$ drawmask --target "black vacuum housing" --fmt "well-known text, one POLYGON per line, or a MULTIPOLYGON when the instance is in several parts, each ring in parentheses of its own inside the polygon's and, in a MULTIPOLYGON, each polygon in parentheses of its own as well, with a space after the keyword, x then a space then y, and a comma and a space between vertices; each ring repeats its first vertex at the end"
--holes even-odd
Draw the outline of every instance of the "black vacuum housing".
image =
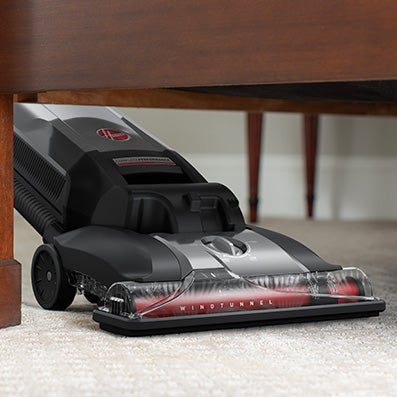
POLYGON ((167 319, 138 317, 126 312, 126 298, 123 294, 108 296, 110 288, 117 283, 136 283, 147 286, 156 283, 179 283, 195 272, 197 279, 214 269, 247 278, 288 274, 309 274, 340 271, 340 266, 328 264, 310 250, 294 240, 274 232, 246 225, 236 197, 226 186, 209 182, 182 157, 114 109, 101 107, 27 104, 14 104, 14 173, 15 207, 42 236, 44 244, 37 250, 32 263, 32 285, 38 302, 46 309, 66 309, 72 302, 76 291, 81 291, 90 301, 100 304, 93 317, 106 329, 129 334, 150 333, 203 327, 256 324, 260 320, 278 320, 292 319, 321 316, 374 315, 385 308, 382 300, 338 303, 331 311, 322 302, 315 307, 279 309, 274 313, 269 309, 261 314, 260 310, 210 314, 206 313, 183 317, 174 314, 167 319), (114 302, 122 303, 123 309, 114 308, 114 302))

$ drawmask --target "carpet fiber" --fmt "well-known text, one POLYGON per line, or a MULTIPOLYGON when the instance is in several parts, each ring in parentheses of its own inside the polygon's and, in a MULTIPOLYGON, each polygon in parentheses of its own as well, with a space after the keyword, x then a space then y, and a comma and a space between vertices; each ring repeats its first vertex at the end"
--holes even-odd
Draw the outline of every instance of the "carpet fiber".
POLYGON ((0 330, 0 396, 71 396, 178 396, 182 395, 201 396, 256 396, 268 394, 277 396, 298 395, 346 395, 371 396, 397 395, 397 223, 377 222, 316 222, 287 220, 267 220, 262 224, 268 228, 279 231, 302 241, 327 260, 347 266, 359 265, 370 277, 376 295, 386 300, 388 309, 378 317, 330 322, 305 323, 152 337, 126 338, 101 331, 91 317, 93 306, 79 296, 67 312, 50 312, 38 308, 31 291, 29 276, 30 261, 34 250, 41 242, 39 236, 18 215, 16 219, 15 256, 23 265, 23 322, 21 326, 0 330))

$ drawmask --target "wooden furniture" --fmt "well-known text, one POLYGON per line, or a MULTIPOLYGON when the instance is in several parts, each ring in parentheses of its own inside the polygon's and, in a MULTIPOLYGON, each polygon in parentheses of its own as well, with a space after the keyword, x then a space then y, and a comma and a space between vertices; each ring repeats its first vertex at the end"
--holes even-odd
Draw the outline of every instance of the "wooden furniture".
POLYGON ((13 100, 12 95, 0 95, 0 217, 1 221, 0 226, 0 328, 10 325, 20 324, 21 276, 20 264, 13 259, 13 170, 12 163, 13 159, 12 155, 13 151, 12 122, 12 110, 13 100))
POLYGON ((261 145, 263 129, 263 123, 264 113, 259 113, 251 112, 247 114, 247 140, 249 171, 249 218, 250 222, 257 222, 257 211, 259 199, 258 187, 259 183, 259 176, 261 153, 261 145))
POLYGON ((305 161, 306 191, 307 217, 312 218, 313 216, 313 207, 315 196, 315 187, 316 165, 317 156, 318 128, 318 123, 319 119, 318 115, 312 114, 304 114, 304 130, 305 152, 305 161))
MULTIPOLYGON (((261 144, 264 127, 263 125, 264 113, 247 113, 247 141, 249 165, 249 222, 257 222, 257 212, 259 200, 259 194, 258 190, 259 182, 259 175, 261 155, 261 144)), ((306 191, 307 217, 312 218, 313 212, 315 193, 315 181, 317 152, 318 130, 318 115, 312 114, 304 114, 303 118, 305 150, 305 165, 306 191)))
POLYGON ((228 0, 189 2, 183 1, 165 2, 161 0, 104 2, 69 0, 16 0, 0 4, 1 25, 0 30, 0 220, 0 327, 19 322, 20 298, 19 265, 13 260, 12 205, 12 96, 21 101, 128 106, 228 109, 256 112, 285 110, 312 113, 397 114, 397 104, 370 104, 333 102, 267 99, 167 90, 159 87, 186 87, 276 83, 295 83, 378 80, 392 80, 397 78, 397 2, 391 0, 333 0, 265 0, 228 0))

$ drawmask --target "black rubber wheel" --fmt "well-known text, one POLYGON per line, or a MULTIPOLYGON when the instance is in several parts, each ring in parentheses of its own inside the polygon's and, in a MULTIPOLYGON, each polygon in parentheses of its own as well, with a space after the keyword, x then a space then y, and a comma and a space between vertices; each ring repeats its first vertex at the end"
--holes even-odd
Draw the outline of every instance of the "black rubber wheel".
POLYGON ((98 296, 88 292, 84 292, 84 295, 87 300, 91 303, 93 304, 97 304, 99 302, 100 298, 98 296))
POLYGON ((34 293, 37 301, 44 309, 53 310, 64 310, 73 302, 76 292, 76 288, 70 285, 64 270, 62 266, 57 252, 53 245, 45 244, 37 248, 32 261, 31 274, 31 280, 34 293))

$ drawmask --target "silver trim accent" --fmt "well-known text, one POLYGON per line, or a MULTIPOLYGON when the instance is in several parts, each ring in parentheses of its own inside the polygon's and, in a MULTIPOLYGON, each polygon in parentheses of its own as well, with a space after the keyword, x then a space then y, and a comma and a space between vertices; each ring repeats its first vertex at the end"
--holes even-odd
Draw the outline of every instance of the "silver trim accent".
POLYGON ((245 276, 287 274, 308 273, 309 271, 305 266, 296 259, 290 255, 278 245, 269 239, 249 229, 233 235, 225 234, 217 234, 204 236, 197 234, 172 235, 172 234, 153 235, 153 237, 160 241, 171 249, 176 250, 186 257, 192 269, 205 269, 222 267, 240 276, 245 276), (237 240, 246 246, 247 250, 239 255, 233 255, 213 249, 202 242, 208 239, 215 238, 220 237, 227 239, 237 240))

